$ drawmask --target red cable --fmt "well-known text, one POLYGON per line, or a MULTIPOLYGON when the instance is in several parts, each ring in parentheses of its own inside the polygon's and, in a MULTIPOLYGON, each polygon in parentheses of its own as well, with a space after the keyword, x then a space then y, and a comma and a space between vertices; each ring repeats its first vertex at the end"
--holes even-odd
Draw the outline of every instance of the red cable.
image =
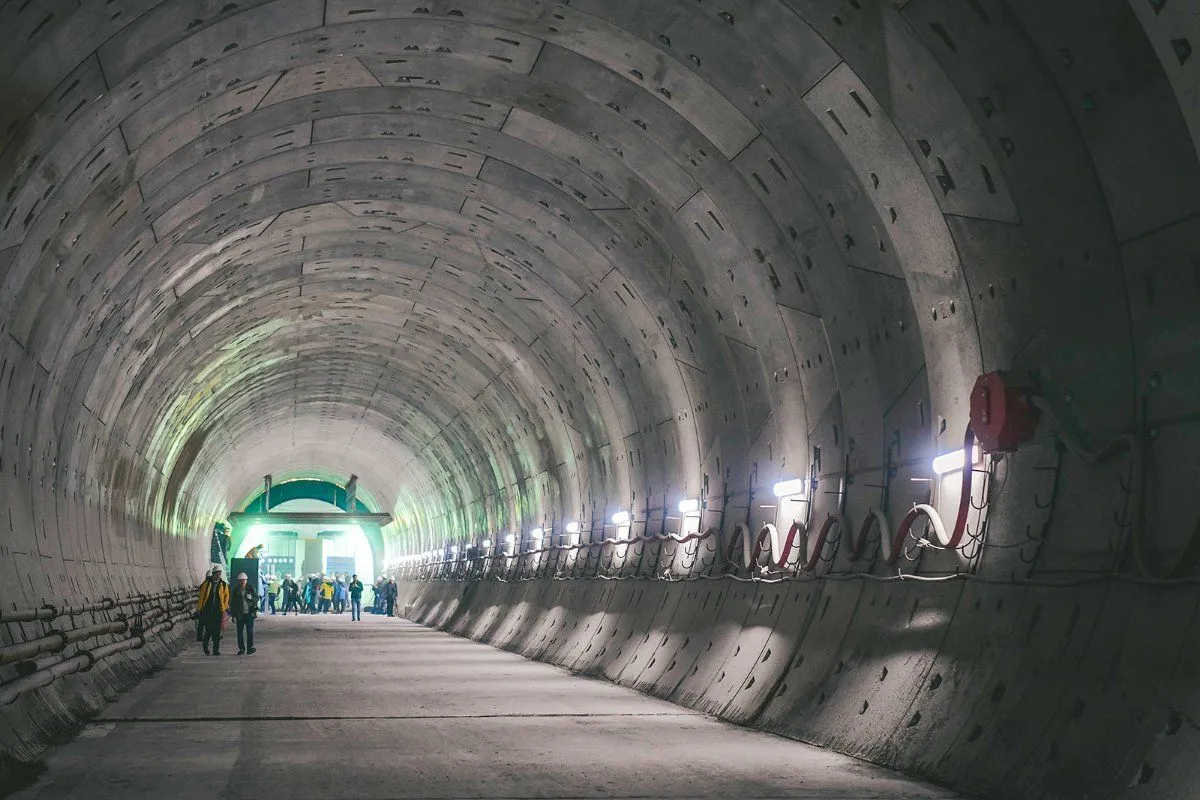
POLYGON ((816 546, 807 560, 801 567, 803 571, 808 572, 814 571, 816 566, 819 561, 830 532, 835 524, 839 524, 841 518, 829 513, 818 534, 816 546))
POLYGON ((861 524, 857 537, 854 542, 853 547, 847 557, 849 561, 853 562, 859 560, 862 556, 865 550, 868 535, 871 527, 878 519, 876 512, 872 508, 861 524))
MULTIPOLYGON (((964 461, 959 508, 952 534, 945 545, 947 549, 957 549, 965 532, 967 519, 971 501, 971 492, 973 473, 973 448, 975 439, 973 431, 968 424, 964 438, 964 461)), ((892 550, 885 562, 888 566, 894 566, 899 558, 905 541, 913 524, 919 517, 928 515, 924 508, 917 506, 910 510, 901 521, 892 544, 892 550)))

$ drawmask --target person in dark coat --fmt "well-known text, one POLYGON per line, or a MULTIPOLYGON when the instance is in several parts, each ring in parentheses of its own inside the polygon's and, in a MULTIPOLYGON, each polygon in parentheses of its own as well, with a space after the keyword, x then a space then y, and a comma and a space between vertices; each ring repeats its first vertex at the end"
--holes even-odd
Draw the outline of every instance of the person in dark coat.
POLYGON ((351 600, 352 621, 361 621, 362 605, 362 595, 364 586, 362 582, 355 573, 352 578, 348 588, 349 595, 351 600))
POLYGON ((231 593, 229 613, 234 618, 237 627, 238 655, 249 653, 253 654, 256 650, 254 643, 254 622, 259 610, 259 594, 256 587, 249 585, 247 573, 239 573, 237 583, 231 593))
POLYGON ((394 614, 394 609, 398 594, 398 586, 393 579, 389 579, 384 590, 384 594, 386 606, 386 614, 391 618, 394 614))
POLYGON ((317 614, 318 608, 321 598, 321 591, 320 593, 321 582, 320 578, 314 574, 311 577, 308 583, 307 596, 308 605, 307 612, 311 614, 317 614))
POLYGON ((284 602, 283 612, 286 616, 289 610, 294 610, 298 616, 299 612, 299 586, 290 574, 286 574, 282 587, 284 602))
POLYGON ((372 601, 370 613, 378 615, 382 612, 384 601, 384 593, 385 581, 381 576, 374 583, 371 588, 372 592, 372 601))

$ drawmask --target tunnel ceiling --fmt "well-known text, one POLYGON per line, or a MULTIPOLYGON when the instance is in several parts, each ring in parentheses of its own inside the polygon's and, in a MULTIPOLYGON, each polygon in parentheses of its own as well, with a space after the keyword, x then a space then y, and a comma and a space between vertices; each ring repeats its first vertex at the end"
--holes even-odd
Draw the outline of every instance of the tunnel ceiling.
POLYGON ((1089 430, 1121 430, 1138 410, 1167 420, 1189 404, 1168 381, 1148 410, 1137 400, 1153 374, 1196 374, 1190 216, 1200 203, 1193 114, 1179 111, 1193 65, 1180 55, 1177 4, 990 2, 530 2, 523 0, 309 0, 182 2, 11 0, 1 8, 0 306, 7 451, 41 487, 175 533, 197 533, 252 491, 263 475, 343 479, 351 473, 399 519, 392 540, 408 551, 446 538, 633 509, 643 518, 688 495, 731 510, 781 477, 918 462, 959 442, 974 376, 998 367, 1036 376, 1089 430))

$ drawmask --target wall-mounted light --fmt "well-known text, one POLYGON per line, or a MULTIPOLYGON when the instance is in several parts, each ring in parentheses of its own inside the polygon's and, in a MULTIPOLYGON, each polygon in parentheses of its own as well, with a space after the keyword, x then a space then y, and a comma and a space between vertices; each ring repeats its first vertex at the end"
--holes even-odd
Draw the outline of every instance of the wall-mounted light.
POLYGON ((493 543, 491 539, 485 539, 482 544, 482 548, 488 549, 492 547, 493 543))
POLYGON ((543 528, 536 528, 530 531, 530 536, 534 539, 539 539, 543 538, 545 532, 543 528))
POLYGON ((696 498, 687 498, 680 501, 678 505, 679 512, 683 514, 692 514, 700 511, 701 505, 700 500, 696 498))
POLYGON ((457 553, 459 549, 459 545, 452 545, 450 548, 451 553, 457 553))
MULTIPOLYGON (((961 449, 938 456, 932 460, 932 469, 935 474, 939 475, 962 470, 965 466, 965 449, 961 449)), ((980 449, 977 445, 972 448, 972 464, 979 463, 982 457, 980 449)))
POLYGON ((506 535, 505 540, 506 544, 510 545, 514 544, 516 539, 515 535, 510 533, 506 535))
POLYGON ((807 482, 803 479, 790 479, 776 483, 773 487, 773 493, 776 497, 781 498, 802 495, 805 493, 807 482))
POLYGON ((567 533, 576 534, 580 532, 580 522, 572 522, 566 523, 565 530, 567 533))
POLYGON ((624 525, 629 524, 631 517, 628 511, 620 511, 613 514, 611 520, 612 524, 619 525, 624 525))

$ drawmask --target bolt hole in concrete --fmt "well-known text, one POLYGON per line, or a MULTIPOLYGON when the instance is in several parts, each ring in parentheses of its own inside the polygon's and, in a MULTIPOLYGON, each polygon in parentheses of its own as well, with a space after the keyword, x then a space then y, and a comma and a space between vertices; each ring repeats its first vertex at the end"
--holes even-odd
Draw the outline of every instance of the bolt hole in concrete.
POLYGON ((841 754, 720 722, 697 712, 603 681, 578 677, 562 669, 406 621, 366 615, 362 623, 321 615, 265 618, 257 630, 258 650, 254 658, 204 657, 194 645, 106 708, 72 740, 20 776, 10 772, 5 787, 11 800, 176 798, 187 800, 283 798, 301 800, 335 797, 374 800, 538 798, 951 798, 957 795, 841 754), (722 759, 696 758, 697 753, 719 753, 722 759))

